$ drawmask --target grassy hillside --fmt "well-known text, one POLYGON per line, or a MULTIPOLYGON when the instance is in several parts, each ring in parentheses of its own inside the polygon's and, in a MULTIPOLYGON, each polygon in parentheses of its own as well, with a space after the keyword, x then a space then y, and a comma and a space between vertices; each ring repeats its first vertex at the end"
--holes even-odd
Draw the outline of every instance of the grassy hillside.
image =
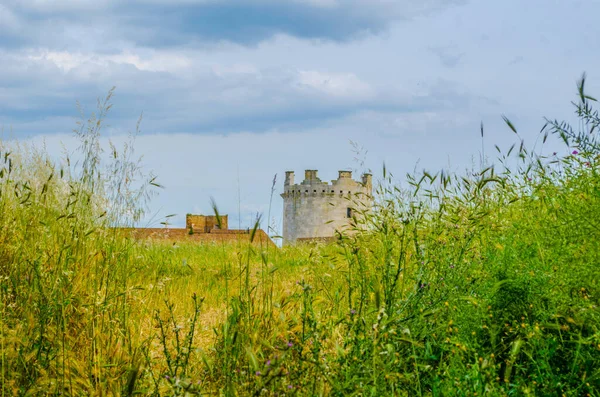
POLYGON ((600 121, 592 99, 584 94, 582 81, 577 109, 584 130, 574 130, 562 123, 550 122, 544 133, 563 139, 571 155, 543 157, 517 144, 510 153, 500 153, 496 166, 463 175, 435 174, 409 177, 410 190, 399 189, 384 169, 375 212, 356 219, 356 228, 369 231, 339 238, 337 244, 279 248, 240 244, 198 245, 132 241, 111 227, 131 224, 142 213, 137 204, 147 198, 155 180, 140 175, 129 146, 112 152, 112 160, 104 166, 98 151, 98 137, 109 101, 101 103, 99 114, 80 126, 82 160, 55 164, 43 153, 0 143, 0 385, 3 395, 395 395, 416 396, 539 395, 600 396, 600 181, 597 130, 600 121), (510 157, 519 162, 509 170, 501 165, 510 157))

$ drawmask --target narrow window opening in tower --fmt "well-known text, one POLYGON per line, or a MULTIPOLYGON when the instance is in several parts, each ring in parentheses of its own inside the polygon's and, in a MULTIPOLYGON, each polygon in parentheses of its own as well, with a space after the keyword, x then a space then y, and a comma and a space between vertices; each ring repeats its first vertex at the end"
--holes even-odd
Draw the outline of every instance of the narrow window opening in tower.
POLYGON ((352 218, 352 208, 348 207, 347 210, 346 214, 347 218, 352 218))

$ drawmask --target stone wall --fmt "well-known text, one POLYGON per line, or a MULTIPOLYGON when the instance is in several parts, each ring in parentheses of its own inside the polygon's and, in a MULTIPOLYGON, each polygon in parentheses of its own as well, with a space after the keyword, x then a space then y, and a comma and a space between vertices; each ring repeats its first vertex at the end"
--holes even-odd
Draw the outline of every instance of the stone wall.
MULTIPOLYGON (((209 233, 196 233, 190 234, 189 229, 177 228, 123 228, 122 231, 134 239, 161 240, 176 242, 220 243, 250 243, 251 230, 218 230, 216 229, 209 233)), ((264 246, 276 246, 266 233, 262 229, 258 229, 255 234, 253 241, 253 245, 264 246)))
MULTIPOLYGON (((126 228, 120 229, 133 238, 140 239, 179 241, 191 241, 203 243, 221 243, 226 242, 231 243, 249 243, 252 234, 250 229, 240 230, 233 229, 228 229, 228 215, 221 215, 221 228, 218 228, 217 216, 211 216, 186 214, 186 228, 126 228)), ((262 229, 258 229, 255 234, 252 243, 256 245, 275 245, 270 238, 262 229)))

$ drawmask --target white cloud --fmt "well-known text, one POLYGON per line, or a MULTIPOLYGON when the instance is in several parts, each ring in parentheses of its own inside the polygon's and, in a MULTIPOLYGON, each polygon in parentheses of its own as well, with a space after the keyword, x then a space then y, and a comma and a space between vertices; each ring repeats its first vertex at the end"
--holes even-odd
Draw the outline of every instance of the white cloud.
POLYGON ((109 5, 115 3, 115 0, 7 0, 7 4, 11 4, 15 7, 41 13, 52 13, 84 11, 96 11, 104 9, 109 5))
POLYGON ((4 5, 0 4, 0 28, 8 32, 15 31, 20 27, 19 21, 16 15, 12 12, 10 8, 9 8, 4 5))
POLYGON ((5 40, 11 43, 14 41, 19 42, 21 38, 22 33, 24 30, 24 23, 14 11, 9 7, 0 3, 0 50, 2 47, 2 42, 5 40))
POLYGON ((339 74, 324 73, 316 71, 307 71, 299 70, 297 78, 297 85, 300 90, 307 88, 317 91, 330 96, 352 99, 355 98, 365 99, 373 97, 374 89, 366 83, 362 81, 355 75, 351 73, 339 74))
POLYGON ((176 73, 183 70, 190 68, 192 62, 187 57, 166 51, 162 52, 148 51, 147 49, 144 54, 135 53, 130 50, 124 51, 118 54, 102 54, 75 52, 39 50, 28 51, 28 59, 35 61, 39 61, 46 60, 52 62, 64 72, 68 72, 75 68, 97 66, 109 68, 111 63, 118 64, 132 65, 141 71, 164 72, 176 73))
POLYGON ((340 7, 340 2, 337 0, 292 0, 290 1, 294 3, 307 4, 318 8, 329 9, 340 7))
POLYGON ((237 64, 225 65, 219 64, 211 65, 211 69, 215 76, 221 78, 225 78, 229 76, 244 75, 259 76, 260 72, 259 68, 255 65, 247 63, 235 63, 237 64))
POLYGON ((325 179, 334 178, 337 168, 353 167, 349 138, 363 144, 369 151, 369 165, 376 173, 383 161, 399 178, 419 160, 424 167, 436 169, 450 162, 455 167, 467 166, 480 149, 479 123, 484 121, 486 153, 493 153, 493 144, 508 144, 515 137, 502 123, 500 114, 507 114, 525 137, 535 139, 544 117, 568 118, 573 113, 569 103, 575 96, 575 81, 585 69, 589 72, 588 88, 591 95, 600 94, 600 78, 593 69, 599 64, 598 29, 594 18, 600 11, 596 3, 547 2, 543 1, 471 2, 463 7, 449 6, 467 2, 372 0, 287 0, 283 7, 281 0, 223 0, 222 16, 213 24, 195 24, 196 5, 217 1, 167 0, 56 2, 54 9, 49 2, 12 0, 0 6, 0 127, 16 136, 46 136, 50 149, 60 151, 57 134, 72 130, 77 114, 74 101, 80 100, 88 113, 94 109, 95 99, 116 84, 117 89, 107 135, 119 140, 126 130, 133 128, 140 112, 145 111, 137 152, 144 154, 147 166, 158 172, 167 189, 155 203, 154 210, 182 214, 189 211, 209 211, 208 196, 213 195, 228 213, 236 213, 238 169, 245 211, 267 208, 272 175, 288 169, 318 168, 325 179), (240 24, 226 24, 233 15, 223 11, 237 12, 240 24), (568 23, 570 30, 555 29, 568 23), (288 6, 299 13, 289 15, 288 6))
POLYGON ((457 66, 461 60, 465 55, 465 53, 460 51, 455 45, 445 47, 437 46, 430 47, 430 49, 434 54, 438 56, 442 64, 447 67, 452 68, 457 66))
MULTIPOLYGON (((427 87, 420 96, 412 95, 405 90, 391 90, 389 86, 374 85, 353 73, 341 71, 322 71, 315 68, 303 68, 260 66, 251 62, 233 62, 217 58, 205 59, 199 53, 141 49, 115 54, 102 54, 64 51, 32 50, 16 53, 0 53, 0 62, 9 65, 0 79, 9 84, 0 97, 0 104, 6 109, 20 109, 31 118, 46 122, 44 131, 69 131, 70 125, 57 126, 67 117, 76 115, 74 103, 81 100, 89 109, 93 105, 95 96, 102 95, 112 86, 117 86, 115 107, 120 115, 117 124, 133 119, 143 110, 151 132, 183 131, 200 133, 226 131, 262 131, 271 129, 292 130, 311 124, 330 122, 363 110, 383 109, 396 111, 417 106, 421 111, 447 105, 431 96, 432 90, 427 87), (31 92, 40 92, 40 98, 31 98, 31 92)), ((12 118, 9 112, 0 113, 0 123, 12 125, 23 134, 41 133, 32 129, 37 124, 20 118, 12 118)), ((443 94, 451 97, 453 88, 449 87, 443 94)))

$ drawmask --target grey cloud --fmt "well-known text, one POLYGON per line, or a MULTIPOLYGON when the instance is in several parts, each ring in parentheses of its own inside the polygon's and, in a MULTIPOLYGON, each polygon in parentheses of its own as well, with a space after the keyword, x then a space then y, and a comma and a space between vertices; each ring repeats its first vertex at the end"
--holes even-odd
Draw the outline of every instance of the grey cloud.
MULTIPOLYGON (((194 211, 203 212, 210 211, 209 198, 214 196, 223 212, 231 215, 230 221, 237 223, 238 188, 241 192, 242 212, 242 223, 244 227, 251 225, 253 210, 261 209, 266 212, 270 198, 271 182, 274 174, 278 174, 277 190, 282 188, 282 172, 290 168, 299 172, 305 169, 319 169, 319 174, 324 180, 335 178, 337 169, 350 168, 361 172, 349 140, 367 148, 365 169, 371 169, 377 177, 384 162, 401 179, 406 172, 411 172, 419 160, 432 171, 448 166, 448 157, 459 159, 452 162, 452 167, 468 167, 471 153, 476 156, 481 146, 479 135, 479 120, 470 118, 465 112, 446 111, 439 113, 408 114, 404 112, 362 111, 337 120, 335 124, 306 129, 299 127, 290 132, 266 131, 261 134, 235 133, 224 136, 174 133, 168 134, 142 134, 136 141, 136 151, 144 155, 143 164, 150 170, 154 170, 166 188, 153 202, 152 214, 164 215, 175 213, 179 215, 174 221, 178 226, 184 224, 184 213, 194 211), (211 167, 190 167, 190 161, 195 162, 199 151, 203 152, 202 161, 211 167), (243 165, 252 163, 252 168, 243 165)), ((55 135, 43 137, 52 153, 61 153, 61 141, 72 151, 78 146, 72 137, 55 135)), ((276 193, 271 216, 278 219, 281 212, 281 203, 276 193)), ((125 138, 118 135, 110 138, 117 144, 125 138)), ((514 141, 514 133, 502 135, 514 141)), ((34 141, 41 142, 41 136, 34 141)), ((149 124, 147 119, 142 126, 149 124)))
MULTIPOLYGON (((409 113, 402 111, 365 110, 336 119, 334 123, 323 123, 316 127, 295 126, 293 132, 265 131, 261 134, 245 133, 233 133, 225 136, 182 133, 156 134, 142 134, 136 141, 136 151, 144 154, 144 164, 148 170, 154 170, 166 188, 153 202, 151 213, 163 216, 173 213, 179 214, 173 224, 184 225, 184 213, 194 211, 203 212, 210 211, 209 198, 215 196, 223 212, 231 215, 230 221, 237 224, 238 194, 241 190, 242 212, 242 226, 250 225, 256 209, 267 210, 273 174, 278 174, 277 190, 282 188, 282 172, 289 169, 299 172, 305 169, 317 169, 324 180, 336 178, 336 169, 349 168, 359 172, 369 168, 378 177, 383 163, 400 179, 418 164, 432 171, 448 167, 456 171, 469 167, 473 158, 477 161, 481 147, 479 131, 479 119, 472 117, 467 110, 449 109, 445 111, 409 113), (348 140, 354 141, 367 150, 364 168, 355 161, 356 156, 348 140), (212 167, 190 167, 190 161, 194 162, 200 150, 203 154, 202 161, 212 167)), ((504 147, 515 141, 515 135, 508 132, 500 117, 495 116, 490 120, 486 119, 486 132, 501 131, 493 142, 487 142, 486 153, 494 153, 494 142, 504 147)), ((61 148, 60 141, 65 142, 71 152, 77 147, 72 137, 55 135, 44 137, 51 151, 59 153, 61 148)), ((281 203, 276 193, 271 214, 278 224, 281 211, 281 203)), ((119 143, 124 137, 117 135, 110 139, 119 143)), ((141 128, 151 122, 145 119, 141 128)), ((34 140, 38 142, 43 138, 38 137, 34 140)))
POLYGON ((524 61, 524 57, 519 55, 519 56, 514 57, 509 63, 509 65, 513 65, 521 63, 524 61))
POLYGON ((361 111, 418 113, 436 110, 463 108, 469 105, 470 94, 442 81, 427 87, 423 94, 415 95, 363 82, 354 74, 326 73, 285 68, 274 68, 250 70, 212 66, 192 67, 181 73, 174 72, 142 70, 129 63, 95 59, 73 61, 73 65, 65 70, 46 57, 21 54, 0 53, 0 64, 5 65, 0 81, 3 90, 0 96, 0 125, 13 127, 14 132, 26 134, 69 132, 74 124, 65 122, 77 117, 75 101, 79 100, 86 111, 93 111, 96 97, 104 94, 113 85, 117 86, 112 121, 116 127, 133 126, 140 112, 144 112, 144 130, 156 133, 185 132, 199 134, 243 131, 256 132, 268 130, 287 131, 330 123, 361 111))
POLYGON ((460 52, 455 46, 451 46, 443 47, 430 47, 430 51, 436 55, 440 60, 440 61, 445 67, 452 68, 456 67, 466 54, 464 52, 460 52))
POLYGON ((270 38, 280 33, 307 39, 346 41, 369 34, 376 34, 386 30, 395 21, 408 19, 461 3, 467 0, 406 0, 400 1, 372 0, 313 0, 309 1, 293 0, 253 0, 149 1, 139 0, 130 2, 104 1, 72 1, 64 0, 51 3, 31 0, 23 1, 10 0, 0 13, 0 20, 10 18, 12 29, 0 39, 0 47, 8 48, 23 46, 35 47, 40 46, 57 49, 68 47, 92 47, 99 51, 113 51, 119 44, 157 47, 186 46, 219 42, 230 42, 251 45, 270 38))
POLYGON ((598 29, 594 19, 600 10, 588 1, 584 13, 569 2, 555 2, 550 6, 545 1, 473 2, 467 7, 453 7, 460 2, 372 0, 297 0, 286 9, 271 0, 226 1, 160 0, 129 2, 80 0, 0 0, 0 121, 6 135, 12 125, 14 136, 35 135, 55 141, 58 132, 69 133, 77 116, 75 101, 80 100, 87 112, 94 110, 95 98, 104 94, 113 85, 118 86, 107 132, 113 138, 134 127, 139 113, 144 111, 139 151, 168 187, 160 206, 168 213, 186 213, 215 195, 226 212, 237 212, 237 180, 242 179, 242 203, 256 209, 268 202, 273 173, 292 169, 319 168, 326 179, 327 172, 353 165, 347 139, 357 140, 369 149, 369 167, 376 170, 384 160, 397 177, 412 169, 418 159, 429 168, 443 166, 449 156, 463 164, 485 144, 485 154, 494 153, 495 142, 507 148, 515 137, 499 116, 504 113, 517 125, 521 136, 536 138, 545 116, 562 119, 573 114, 568 102, 574 98, 574 82, 585 69, 589 72, 589 93, 600 93, 599 78, 593 73, 598 61, 598 29), (190 167, 190 161, 202 149, 212 167, 190 167), (351 43, 338 43, 369 33, 387 33, 351 43), (509 67, 507 63, 519 54, 526 54, 524 61, 509 67), (413 18, 445 7, 451 7, 428 18, 413 18), (479 122, 485 122, 485 142, 479 135, 479 122), (236 162, 222 161, 225 155, 242 165, 238 175, 236 162), (43 56, 44 46, 55 57, 43 56), (240 18, 240 12, 249 12, 249 19, 240 18), (231 40, 244 45, 218 43, 231 40), (539 42, 544 35, 551 45, 539 42), (567 23, 571 29, 555 29, 567 23), (412 18, 409 23, 396 22, 412 18))

